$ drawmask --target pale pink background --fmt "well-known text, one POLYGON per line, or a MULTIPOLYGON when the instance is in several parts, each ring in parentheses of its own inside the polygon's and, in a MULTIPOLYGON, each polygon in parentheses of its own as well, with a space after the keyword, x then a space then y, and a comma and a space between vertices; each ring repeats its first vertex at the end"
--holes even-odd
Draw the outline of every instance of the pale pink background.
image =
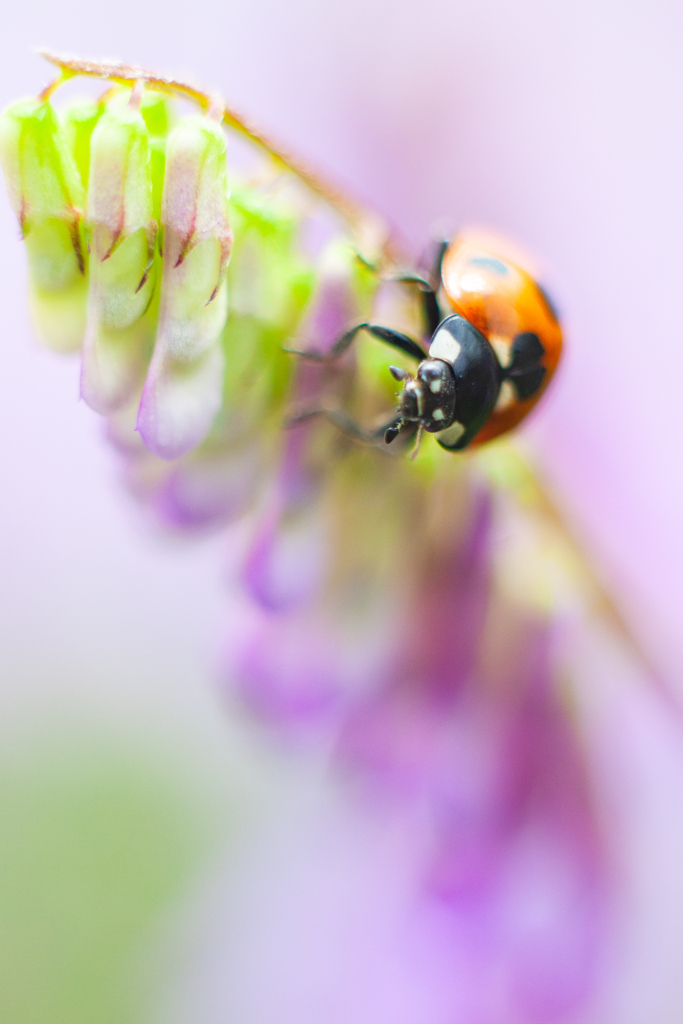
MULTIPOLYGON (((683 664, 683 464, 681 434, 683 247, 683 10, 677 2, 593 0, 562 4, 538 0, 399 3, 347 0, 342 4, 253 2, 92 3, 69 1, 7 5, 0 42, 0 102, 34 91, 49 79, 48 67, 29 52, 32 45, 136 61, 170 73, 188 74, 219 90, 260 124, 390 215, 417 248, 436 223, 484 222, 515 236, 546 259, 548 283, 567 319, 569 354, 557 386, 528 432, 593 554, 635 626, 676 684, 683 664)), ((184 548, 149 537, 130 502, 117 489, 114 462, 100 441, 98 419, 77 400, 77 365, 36 349, 27 322, 23 257, 9 208, 0 201, 0 288, 3 342, 0 381, 0 679, 5 726, 49 715, 114 714, 141 727, 160 723, 178 743, 222 764, 222 723, 206 680, 220 620, 222 552, 218 539, 184 548)), ((680 812, 679 787, 653 809, 652 835, 680 812)))

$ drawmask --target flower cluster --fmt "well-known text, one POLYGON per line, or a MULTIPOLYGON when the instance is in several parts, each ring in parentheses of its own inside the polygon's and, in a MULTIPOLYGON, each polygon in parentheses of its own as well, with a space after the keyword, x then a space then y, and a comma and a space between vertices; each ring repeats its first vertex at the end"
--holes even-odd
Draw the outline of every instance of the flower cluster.
POLYGON ((330 211, 304 174, 291 175, 282 156, 228 176, 225 123, 260 141, 217 102, 204 97, 202 113, 179 117, 168 95, 195 95, 191 89, 118 66, 68 65, 66 70, 109 78, 113 83, 98 101, 73 103, 56 113, 49 94, 12 104, 0 118, 0 162, 26 245, 34 326, 43 343, 60 351, 82 350, 81 394, 107 421, 107 435, 123 456, 128 484, 162 522, 186 529, 243 519, 245 545, 237 561, 224 673, 258 715, 290 735, 326 735, 340 764, 413 808, 423 834, 422 898, 445 908, 479 950, 478 985, 470 1019, 556 1022, 582 1007, 594 983, 607 889, 607 867, 575 722, 569 712, 557 652, 558 623, 572 602, 572 585, 550 586, 561 558, 542 572, 538 549, 515 560, 505 488, 491 484, 492 473, 509 477, 517 463, 506 450, 476 459, 444 452, 429 439, 412 461, 400 439, 390 450, 370 443, 352 424, 379 424, 396 401, 387 358, 375 341, 365 338, 338 358, 329 358, 333 345, 352 325, 369 318, 424 337, 426 330, 415 288, 378 272, 389 249, 350 225, 342 203, 330 211), (505 558, 499 556, 501 524, 508 535, 505 558))
POLYGON ((8 109, 3 116, 0 152, 11 199, 27 244, 33 312, 38 334, 47 345, 62 350, 83 347, 81 395, 94 410, 108 416, 139 398, 138 428, 149 450, 171 459, 185 453, 204 440, 222 403, 225 357, 221 342, 227 314, 226 270, 232 241, 228 218, 226 141, 220 126, 210 117, 186 116, 170 129, 167 101, 136 88, 116 91, 105 102, 71 105, 59 119, 49 99, 21 101, 8 109))

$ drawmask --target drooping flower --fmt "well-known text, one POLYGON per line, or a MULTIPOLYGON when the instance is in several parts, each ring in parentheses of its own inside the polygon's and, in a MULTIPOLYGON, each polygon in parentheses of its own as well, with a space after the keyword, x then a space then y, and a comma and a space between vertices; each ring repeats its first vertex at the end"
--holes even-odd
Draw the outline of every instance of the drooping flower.
POLYGON ((151 307, 155 285, 153 267, 157 228, 153 215, 153 184, 148 131, 138 107, 142 96, 131 96, 131 102, 121 109, 110 109, 100 117, 91 135, 87 208, 85 222, 90 241, 90 282, 87 325, 82 361, 81 394, 91 407, 102 414, 112 413, 129 401, 141 382, 154 330, 154 311, 151 307))
POLYGON ((83 188, 79 173, 69 152, 55 111, 50 100, 21 100, 4 111, 0 121, 0 159, 10 200, 26 244, 29 269, 30 307, 37 336, 48 347, 64 352, 79 348, 83 340, 87 288, 84 244, 82 234, 83 188))
POLYGON ((292 202, 275 197, 266 203, 258 192, 236 186, 231 194, 231 218, 236 228, 235 250, 227 271, 231 313, 220 338, 226 361, 222 406, 205 440, 194 450, 174 460, 162 459, 150 452, 134 429, 137 415, 137 400, 108 420, 108 435, 124 456, 126 485, 167 525, 186 529, 200 528, 233 521, 253 505, 265 474, 272 468, 283 408, 293 363, 282 347, 295 333, 313 287, 314 270, 297 249, 298 222, 292 202))
POLYGON ((226 139, 219 125, 206 118, 189 117, 180 122, 168 137, 161 218, 164 251, 158 332, 140 406, 138 427, 147 447, 160 457, 172 459, 191 451, 206 437, 222 404, 225 360, 220 340, 227 318, 227 268, 232 240, 228 219, 226 139))

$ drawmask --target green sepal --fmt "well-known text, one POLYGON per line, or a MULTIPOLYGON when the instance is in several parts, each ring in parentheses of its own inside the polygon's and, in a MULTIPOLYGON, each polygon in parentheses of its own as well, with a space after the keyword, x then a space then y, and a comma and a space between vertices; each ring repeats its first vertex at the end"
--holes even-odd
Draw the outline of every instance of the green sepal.
MULTIPOLYGON (((232 245, 232 233, 229 222, 227 184, 227 144, 221 126, 205 117, 191 116, 181 120, 169 136, 166 144, 164 184, 162 198, 163 266, 160 333, 171 357, 179 359, 192 359, 219 340, 227 313, 226 271, 232 245)), ((162 153, 157 149, 157 162, 161 163, 162 153)))
POLYGON ((85 100, 76 100, 60 112, 60 118, 63 128, 65 140, 70 153, 79 171, 84 191, 87 189, 90 165, 91 141, 92 134, 97 123, 104 112, 104 107, 101 103, 85 100))
POLYGON ((32 317, 40 340, 49 347, 62 351, 73 350, 81 345, 85 323, 86 280, 86 256, 81 227, 81 214, 84 198, 82 181, 54 109, 48 101, 27 99, 13 103, 0 117, 0 159, 12 207, 19 221, 27 250, 32 317))
POLYGON ((153 269, 157 225, 155 221, 151 153, 147 127, 140 113, 129 106, 115 105, 103 114, 92 134, 86 225, 91 246, 91 276, 87 326, 81 380, 81 393, 90 406, 102 414, 109 414, 126 403, 141 384, 148 362, 154 325, 147 315, 144 325, 141 320, 152 302, 157 276, 153 269))
MULTIPOLYGON (((165 137, 173 126, 174 120, 172 105, 167 97, 162 94, 151 89, 145 89, 142 95, 140 106, 140 113, 151 137, 165 137)), ((132 91, 130 87, 122 86, 114 91, 107 101, 106 107, 108 111, 118 111, 125 110, 129 103, 132 91)))
POLYGON ((14 103, 0 115, 0 157, 11 204, 25 234, 36 217, 59 217, 67 221, 77 220, 83 205, 83 188, 77 168, 69 152, 64 135, 55 111, 50 102, 33 99, 25 99, 14 103))
POLYGON ((90 236, 93 257, 101 261, 106 260, 124 240, 141 229, 147 233, 149 253, 144 266, 140 267, 139 281, 150 264, 156 236, 157 225, 153 217, 153 200, 149 137, 145 123, 140 113, 127 106, 120 110, 108 110, 97 123, 91 139, 91 161, 86 212, 86 225, 90 236))

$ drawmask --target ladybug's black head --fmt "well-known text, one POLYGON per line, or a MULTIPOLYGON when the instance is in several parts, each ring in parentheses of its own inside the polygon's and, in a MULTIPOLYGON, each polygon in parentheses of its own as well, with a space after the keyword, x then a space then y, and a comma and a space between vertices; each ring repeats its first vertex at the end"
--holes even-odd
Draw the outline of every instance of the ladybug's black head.
POLYGON ((441 359, 424 359, 420 364, 415 377, 405 371, 393 366, 389 368, 393 376, 404 384, 396 419, 385 432, 385 442, 390 444, 408 423, 415 423, 428 432, 438 432, 450 426, 455 417, 455 379, 452 367, 441 359))

